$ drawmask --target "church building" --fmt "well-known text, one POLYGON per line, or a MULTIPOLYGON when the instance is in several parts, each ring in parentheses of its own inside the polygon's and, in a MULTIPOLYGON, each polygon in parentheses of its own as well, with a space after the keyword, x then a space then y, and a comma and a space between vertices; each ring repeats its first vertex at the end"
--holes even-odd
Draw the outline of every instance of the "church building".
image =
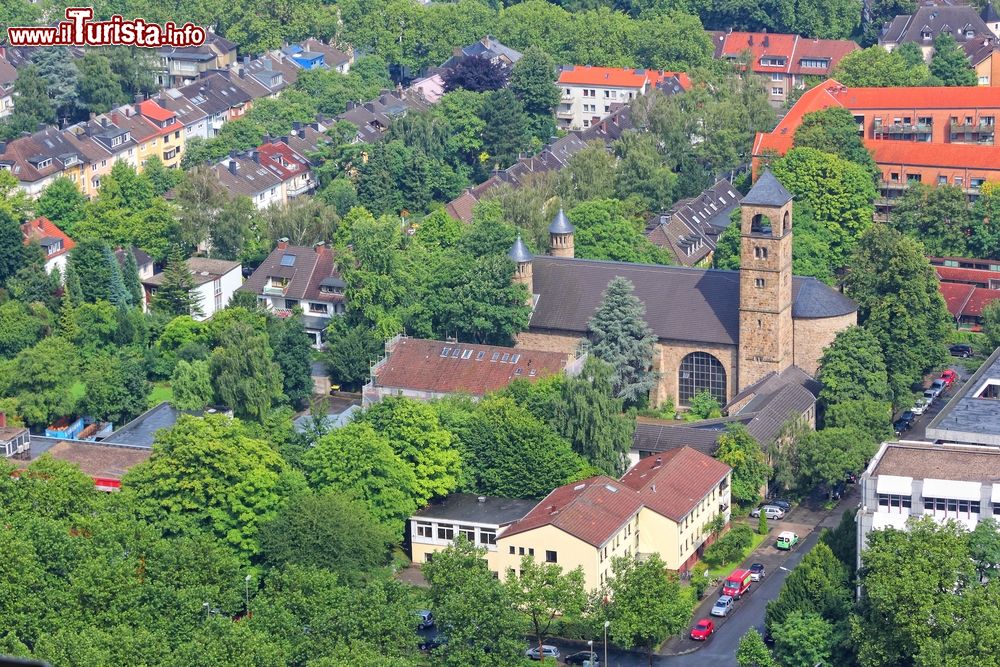
POLYGON ((574 258, 573 226, 561 210, 550 227, 551 255, 533 257, 519 238, 508 254, 516 266, 514 280, 526 285, 531 296, 532 314, 528 330, 517 336, 517 347, 571 353, 588 334, 588 322, 601 302, 608 284, 619 275, 633 283, 636 296, 645 304, 645 319, 658 338, 652 365, 661 377, 649 400, 655 406, 670 397, 676 405, 687 406, 694 395, 708 389, 722 406, 730 402, 739 392, 794 365, 815 376, 823 352, 840 330, 857 323, 857 305, 850 299, 815 278, 792 276, 792 195, 766 170, 741 202, 740 271, 730 271, 592 260, 574 258))

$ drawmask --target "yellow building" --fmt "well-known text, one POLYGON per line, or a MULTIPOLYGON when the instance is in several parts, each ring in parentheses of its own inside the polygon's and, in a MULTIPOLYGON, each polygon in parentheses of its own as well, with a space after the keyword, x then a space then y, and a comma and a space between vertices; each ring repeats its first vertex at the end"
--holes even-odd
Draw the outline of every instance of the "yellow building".
MULTIPOLYGON (((502 577, 519 573, 523 556, 534 558, 536 562, 558 564, 566 571, 580 567, 588 590, 599 589, 612 576, 611 563, 615 556, 645 557, 657 553, 671 570, 687 570, 698 560, 710 538, 709 524, 720 514, 728 524, 730 513, 730 467, 691 448, 685 447, 643 459, 619 480, 600 475, 555 489, 538 503, 529 502, 530 510, 521 504, 507 512, 489 509, 485 501, 477 509, 463 496, 454 503, 461 511, 451 508, 451 496, 441 505, 427 508, 411 519, 411 541, 413 562, 427 562, 435 551, 446 548, 459 533, 465 533, 479 545, 485 547, 490 570, 502 577)), ((500 499, 484 499, 488 501, 525 502, 500 499)))
POLYGON ((129 116, 134 121, 133 135, 139 142, 139 160, 140 170, 147 160, 154 155, 158 156, 166 168, 175 168, 179 166, 185 142, 185 130, 174 112, 164 108, 152 100, 144 100, 134 105, 134 113, 129 116))

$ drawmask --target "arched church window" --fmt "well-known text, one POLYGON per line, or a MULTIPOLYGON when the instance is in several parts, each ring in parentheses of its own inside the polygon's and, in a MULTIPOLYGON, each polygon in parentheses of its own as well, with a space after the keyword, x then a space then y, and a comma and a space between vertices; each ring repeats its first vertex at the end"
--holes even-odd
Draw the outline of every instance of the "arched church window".
POLYGON ((783 226, 782 228, 783 234, 788 234, 791 230, 791 217, 790 212, 786 211, 783 217, 783 226))
POLYGON ((771 220, 763 214, 757 213, 751 220, 751 233, 770 234, 772 226, 771 220))
POLYGON ((692 397, 699 392, 708 390, 721 406, 727 403, 727 379, 725 369, 720 361, 712 355, 704 352, 694 352, 687 355, 682 359, 679 369, 678 387, 679 405, 688 406, 692 397))

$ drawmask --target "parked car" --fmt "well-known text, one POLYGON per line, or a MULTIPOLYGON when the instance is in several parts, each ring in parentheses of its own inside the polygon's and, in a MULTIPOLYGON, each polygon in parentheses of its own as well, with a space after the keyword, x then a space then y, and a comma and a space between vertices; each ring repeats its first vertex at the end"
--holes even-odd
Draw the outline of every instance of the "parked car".
POLYGON ((952 356, 967 358, 973 356, 973 350, 971 345, 967 344, 956 344, 949 347, 949 351, 952 356))
POLYGON ((419 645, 420 651, 430 651, 448 642, 447 636, 438 634, 432 637, 427 637, 422 639, 419 645))
POLYGON ((734 599, 730 596, 724 595, 719 597, 710 612, 712 616, 726 617, 732 609, 734 604, 734 599))
POLYGON ((932 389, 928 389, 923 392, 923 397, 929 401, 929 404, 933 404, 937 399, 939 394, 940 393, 932 389))
POLYGON ((778 536, 775 546, 779 549, 788 550, 792 549, 799 541, 799 537, 793 531, 782 531, 778 536))
POLYGON ((896 420, 893 424, 893 428, 896 435, 899 436, 903 434, 906 431, 910 430, 913 426, 912 421, 901 418, 896 420))
POLYGON ((936 390, 938 396, 944 393, 948 385, 943 379, 939 378, 933 381, 930 387, 931 390, 936 390))
POLYGON ((772 505, 766 504, 757 508, 751 512, 750 517, 758 518, 762 511, 769 520, 775 519, 780 521, 784 516, 784 511, 779 507, 772 505))
POLYGON ((923 415, 930 406, 930 400, 922 397, 917 400, 914 405, 910 410, 914 415, 923 415))
POLYGON ((418 629, 428 629, 434 626, 435 622, 433 614, 430 610, 418 610, 416 614, 418 618, 418 623, 417 625, 418 629))
POLYGON ((776 506, 783 510, 786 513, 790 511, 791 507, 791 503, 789 501, 782 499, 774 498, 766 501, 766 504, 776 506))
POLYGON ((568 655, 565 659, 565 663, 569 665, 583 665, 589 661, 589 665, 592 667, 599 667, 600 663, 600 656, 596 651, 584 650, 568 655))
POLYGON ((946 385, 950 387, 958 380, 959 380, 959 376, 957 372, 951 369, 945 369, 941 374, 940 379, 944 381, 946 385))
POLYGON ((715 628, 714 623, 712 620, 706 618, 698 621, 690 631, 690 638, 694 640, 703 641, 707 640, 714 632, 715 628))
POLYGON ((752 580, 756 582, 762 580, 766 576, 766 572, 764 564, 760 563, 754 563, 750 566, 749 571, 750 571, 752 580))
POLYGON ((532 646, 525 651, 525 656, 533 660, 542 660, 546 658, 560 659, 560 652, 557 646, 549 645, 543 645, 540 651, 538 646, 532 646))

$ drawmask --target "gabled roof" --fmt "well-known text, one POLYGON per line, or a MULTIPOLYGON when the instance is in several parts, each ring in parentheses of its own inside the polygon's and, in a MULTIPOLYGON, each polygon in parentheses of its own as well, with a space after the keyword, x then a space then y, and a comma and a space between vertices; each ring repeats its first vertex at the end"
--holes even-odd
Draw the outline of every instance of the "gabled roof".
POLYGON ((691 81, 685 73, 672 72, 660 70, 604 67, 597 67, 589 65, 579 66, 570 65, 563 67, 559 73, 558 83, 572 85, 590 85, 621 88, 643 88, 648 85, 655 86, 664 78, 673 77, 677 79, 686 90, 691 88, 691 81))
POLYGON ((556 488, 520 520, 513 524, 501 535, 501 539, 549 525, 559 529, 595 547, 600 547, 621 530, 622 526, 636 515, 642 506, 640 494, 622 483, 605 476, 597 476, 556 488))
POLYGON ((718 236, 731 224, 731 213, 740 206, 741 196, 727 180, 721 179, 698 196, 679 200, 667 213, 651 218, 647 225, 646 236, 653 244, 669 249, 679 264, 693 267, 715 249, 718 236))
POLYGON ((681 520, 693 510, 730 472, 730 466, 689 447, 682 447, 642 459, 622 477, 621 483, 639 492, 644 506, 676 522, 681 520))
POLYGON ((186 127, 194 124, 207 117, 207 114, 184 97, 175 89, 170 89, 161 92, 154 100, 160 107, 173 113, 181 124, 186 127), (176 98, 173 94, 177 94, 176 98))
POLYGON ((45 239, 58 239, 62 241, 62 249, 49 254, 46 258, 50 258, 68 253, 71 249, 75 247, 75 242, 66 234, 47 218, 43 216, 22 224, 21 227, 25 245, 45 239))
MULTIPOLYGON (((186 264, 193 278, 193 283, 197 286, 208 283, 220 278, 233 271, 238 271, 242 268, 240 262, 199 257, 193 257, 186 260, 186 264)), ((160 272, 143 281, 144 285, 156 286, 161 285, 165 277, 164 273, 160 272)))
POLYGON ((410 338, 402 338, 387 350, 387 357, 374 370, 372 380, 377 387, 405 389, 446 394, 460 393, 479 396, 504 388, 516 379, 534 380, 561 372, 568 361, 568 354, 479 344, 456 343, 410 338))
POLYGON ((193 104, 201 109, 210 116, 218 114, 251 101, 252 97, 244 90, 236 86, 221 74, 214 72, 186 86, 181 87, 179 91, 193 104))
POLYGON ((12 90, 18 75, 17 69, 5 58, 0 55, 0 91, 5 93, 12 90))
POLYGON ((222 163, 211 167, 216 178, 224 187, 232 192, 253 197, 281 184, 282 180, 278 174, 270 166, 241 155, 227 157, 222 163), (234 174, 231 165, 236 164, 236 170, 234 174))
POLYGON ((285 291, 286 298, 327 302, 341 302, 344 295, 322 292, 319 287, 324 280, 332 278, 339 280, 341 275, 336 270, 332 251, 324 245, 314 248, 303 246, 291 246, 280 244, 275 248, 239 289, 255 294, 261 295, 270 277, 282 277, 288 279, 288 285, 285 291), (290 267, 287 259, 283 265, 282 261, 285 256, 295 257, 290 267))
POLYGON ((745 52, 750 51, 750 65, 753 72, 764 73, 779 72, 781 73, 823 75, 833 70, 844 56, 859 48, 857 44, 850 40, 836 40, 814 39, 791 34, 769 33, 732 32, 712 31, 711 34, 715 48, 714 57, 730 59, 739 57, 745 52), (829 65, 824 68, 810 67, 808 61, 827 60, 829 65), (770 62, 781 61, 780 65, 762 64, 762 59, 766 59, 770 62))
POLYGON ((992 36, 988 26, 978 12, 971 6, 957 4, 953 5, 937 4, 932 6, 919 6, 913 15, 898 15, 887 25, 883 29, 879 44, 895 45, 910 42, 921 44, 932 43, 933 38, 944 32, 951 32, 960 44, 968 39, 965 34, 967 28, 974 32, 972 39, 979 39, 992 36), (930 38, 926 40, 922 37, 924 32, 929 33, 930 38))
POLYGON ((309 164, 308 160, 296 152, 287 144, 280 140, 273 140, 258 147, 262 162, 267 162, 277 174, 282 181, 287 181, 295 178, 309 171, 309 164))
POLYGON ((350 61, 353 56, 317 39, 310 37, 302 42, 302 46, 308 51, 323 54, 325 64, 330 67, 334 68, 350 61))

